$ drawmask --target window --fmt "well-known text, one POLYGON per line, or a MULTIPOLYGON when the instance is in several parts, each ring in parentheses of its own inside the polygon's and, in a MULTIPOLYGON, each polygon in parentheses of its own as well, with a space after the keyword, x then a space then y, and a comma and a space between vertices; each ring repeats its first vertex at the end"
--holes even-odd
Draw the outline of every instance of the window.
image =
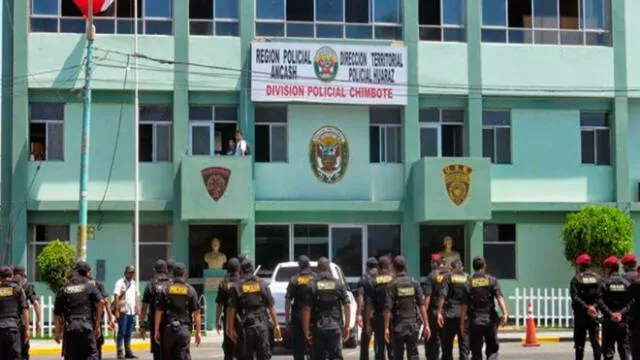
POLYGON ((611 25, 611 9, 610 0, 482 0, 482 42, 582 45, 610 46, 612 42, 611 25))
POLYGON ((609 128, 608 113, 604 112, 581 112, 580 119, 581 133, 582 164, 606 165, 610 165, 610 132, 609 128))
POLYGON ((40 275, 37 270, 36 263, 37 257, 45 247, 47 245, 52 241, 56 240, 69 241, 69 229, 68 225, 35 225, 33 224, 29 226, 29 248, 27 272, 28 278, 32 281, 40 281, 40 275))
POLYGON ((171 248, 172 244, 170 234, 171 230, 170 226, 162 225, 140 225, 139 246, 139 254, 144 254, 140 256, 139 272, 140 270, 140 278, 145 281, 153 278, 153 271, 154 263, 159 259, 165 260, 171 256, 171 248))
POLYGON ((376 39, 397 40, 402 38, 402 0, 256 0, 256 36, 271 37, 320 38, 376 39))
POLYGON ((262 270, 272 272, 279 263, 289 261, 289 225, 256 225, 255 234, 255 244, 256 266, 260 265, 262 270))
POLYGON ((401 254, 401 229, 400 225, 368 225, 367 228, 368 241, 367 246, 368 249, 367 256, 378 258, 382 256, 389 255, 393 257, 401 254))
POLYGON ((402 163, 401 139, 402 137, 401 130, 401 108, 385 108, 371 107, 369 113, 370 162, 373 163, 402 163))
POLYGON ((30 149, 30 160, 35 161, 62 161, 64 157, 64 104, 52 103, 30 103, 29 139, 30 149))
POLYGON ((172 133, 171 128, 172 110, 171 106, 159 105, 140 105, 139 140, 139 161, 144 162, 170 162, 172 158, 172 133))
POLYGON ((209 156, 218 155, 231 155, 235 150, 235 132, 237 128, 237 106, 191 106, 189 110, 190 146, 190 155, 205 155, 209 156))
POLYGON ((254 156, 256 162, 288 162, 288 157, 287 115, 287 106, 256 106, 255 111, 255 149, 254 156))
POLYGON ((484 229, 484 246, 483 253, 489 267, 491 274, 500 279, 516 279, 516 224, 485 224, 484 229))
POLYGON ((297 259, 301 255, 306 255, 311 259, 317 259, 322 256, 329 257, 329 225, 300 225, 296 224, 294 227, 294 259, 297 259))
MULTIPOLYGON (((31 0, 30 27, 32 32, 86 33, 86 23, 73 0, 31 0)), ((172 0, 138 0, 138 16, 139 20, 138 32, 142 34, 157 35, 172 35, 172 0)), ((134 23, 133 19, 135 15, 133 0, 115 0, 113 4, 105 11, 94 16, 94 22, 97 33, 118 34, 134 34, 134 23)))
POLYGON ((420 40, 433 41, 461 42, 465 42, 465 1, 461 0, 420 0, 419 6, 420 40))
POLYGON ((421 157, 459 157, 463 156, 464 109, 448 109, 430 108, 420 110, 420 131, 421 157))
POLYGON ((493 164, 511 164, 512 160, 511 151, 511 119, 509 110, 485 110, 483 113, 483 157, 490 158, 493 164))
POLYGON ((238 5, 240 0, 189 0, 190 35, 239 36, 239 9, 238 5))

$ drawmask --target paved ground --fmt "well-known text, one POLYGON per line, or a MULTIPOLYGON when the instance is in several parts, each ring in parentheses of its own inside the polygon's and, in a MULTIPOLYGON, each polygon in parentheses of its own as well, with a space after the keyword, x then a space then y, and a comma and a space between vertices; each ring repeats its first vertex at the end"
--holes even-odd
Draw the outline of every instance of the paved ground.
MULTIPOLYGON (((535 348, 524 348, 520 343, 509 343, 501 345, 500 360, 565 360, 573 357, 573 345, 567 341, 562 343, 557 343, 543 344, 539 347, 535 348)), ((213 344, 205 344, 199 348, 192 349, 192 357, 194 360, 203 359, 219 360, 223 358, 221 349, 213 344)), ((359 357, 359 349, 345 350, 343 355, 346 360, 357 360, 359 357)), ((292 359, 291 355, 278 350, 272 360, 288 360, 292 359)), ((32 356, 31 359, 44 360, 59 360, 60 356, 32 356)), ((150 354, 141 351, 136 354, 142 359, 151 359, 150 354)), ((105 354, 104 360, 108 360, 115 359, 115 354, 105 354)), ((590 355, 588 355, 585 358, 589 359, 590 355)), ((421 360, 425 358, 421 355, 421 360)), ((369 358, 373 359, 373 355, 369 358)), ((423 353, 421 348, 421 354, 423 353)))

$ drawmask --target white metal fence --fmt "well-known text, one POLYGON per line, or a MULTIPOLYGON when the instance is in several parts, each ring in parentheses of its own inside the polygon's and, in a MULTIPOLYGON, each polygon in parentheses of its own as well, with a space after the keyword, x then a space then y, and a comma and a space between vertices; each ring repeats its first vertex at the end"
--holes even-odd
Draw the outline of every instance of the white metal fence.
POLYGON ((544 327, 567 328, 572 326, 573 320, 573 314, 569 289, 563 288, 516 288, 514 295, 508 296, 508 299, 515 302, 515 309, 510 309, 510 313, 515 314, 510 317, 515 320, 516 327, 518 327, 526 325, 527 313, 527 307, 530 302, 533 308, 533 318, 535 319, 537 327, 544 327))
MULTIPOLYGON (((37 319, 35 315, 35 311, 32 306, 30 312, 30 317, 32 333, 32 337, 53 337, 54 333, 54 317, 53 313, 54 305, 54 296, 41 296, 39 300, 42 317, 41 321, 42 323, 37 334, 36 331, 36 325, 37 319)), ((199 300, 201 308, 202 325, 207 331, 212 329, 206 329, 206 323, 207 305, 205 296, 200 296, 199 300)), ((103 333, 105 338, 112 337, 115 333, 109 329, 106 314, 103 317, 103 333)), ((139 327, 138 320, 136 317, 136 324, 135 328, 137 333, 139 327)), ((117 327, 117 320, 114 319, 115 322, 117 327)), ((151 336, 148 333, 147 336, 151 336)))

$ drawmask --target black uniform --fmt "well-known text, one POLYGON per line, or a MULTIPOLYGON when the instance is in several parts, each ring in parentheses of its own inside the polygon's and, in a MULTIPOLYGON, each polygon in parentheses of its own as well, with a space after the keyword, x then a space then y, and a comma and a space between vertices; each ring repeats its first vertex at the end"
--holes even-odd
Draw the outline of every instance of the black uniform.
MULTIPOLYGON (((37 296, 35 290, 35 286, 27 281, 24 277, 18 275, 14 275, 13 280, 24 292, 29 305, 30 304, 33 305, 37 300, 37 296)), ((20 324, 19 324, 22 348, 22 359, 28 360, 30 357, 29 355, 30 345, 29 341, 25 342, 24 340, 25 334, 25 327, 21 324, 22 319, 20 316, 20 324)))
POLYGON ((193 328, 192 319, 193 312, 198 311, 200 307, 197 294, 194 288, 180 279, 174 279, 171 285, 167 286, 159 295, 156 304, 156 309, 163 312, 163 323, 160 329, 162 334, 161 348, 162 358, 165 360, 191 360, 189 345, 190 347, 191 333, 193 328))
POLYGON ((23 310, 29 308, 24 291, 19 286, 12 282, 6 281, 2 281, 0 285, 0 360, 11 360, 20 359, 22 354, 22 350, 21 333, 24 331, 18 328, 21 326, 21 318, 23 310))
MULTIPOLYGON (((98 353, 98 358, 102 360, 102 347, 104 344, 104 329, 101 330, 100 336, 96 340, 96 345, 98 353)), ((100 282, 95 280, 89 279, 89 283, 93 283, 96 287, 101 295, 103 299, 107 299, 108 295, 105 290, 104 285, 100 282)), ((94 303, 92 306, 92 318, 94 322, 96 318, 98 310, 94 303)), ((100 322, 102 325, 102 318, 100 322)))
POLYGON ((402 360, 406 348, 407 360, 419 360, 419 354, 417 344, 419 337, 419 325, 418 321, 419 313, 419 307, 424 304, 424 296, 420 284, 405 273, 399 275, 387 289, 387 299, 385 308, 390 310, 392 318, 390 326, 391 338, 393 339, 392 346, 395 360, 402 360))
POLYGON ((293 356, 294 360, 303 360, 305 355, 305 341, 303 332, 301 315, 302 305, 304 298, 308 297, 311 290, 311 283, 314 277, 314 274, 311 269, 304 269, 298 274, 292 277, 287 287, 285 298, 287 300, 292 301, 291 316, 291 324, 293 329, 289 329, 291 337, 293 350, 293 356))
POLYGON ((312 320, 311 330, 313 333, 313 358, 317 359, 342 360, 342 331, 345 326, 343 319, 342 313, 344 305, 348 304, 348 296, 345 287, 338 281, 333 276, 330 272, 323 272, 318 274, 312 285, 312 299, 310 304, 312 307, 312 320))
POLYGON ((602 296, 597 303, 603 314, 602 349, 603 359, 608 360, 614 359, 615 353, 616 343, 621 360, 628 360, 631 353, 630 340, 629 325, 626 318, 631 309, 632 303, 629 291, 629 282, 616 272, 607 277, 602 280, 602 296), (612 313, 620 313, 622 316, 622 321, 618 323, 614 323, 611 319, 612 313))
POLYGON ((375 335, 375 360, 385 360, 385 350, 386 352, 388 360, 393 360, 393 349, 385 341, 384 336, 384 318, 383 313, 387 295, 387 287, 391 285, 392 281, 394 280, 394 276, 387 270, 381 270, 372 280, 371 285, 371 289, 367 297, 367 304, 373 307, 374 312, 372 322, 373 331, 375 335))
MULTIPOLYGON (((636 312, 632 310, 628 314, 627 321, 631 335, 631 350, 632 354, 637 354, 635 358, 640 358, 640 341, 633 341, 634 328, 637 326, 640 319, 636 320, 636 312)), ((629 282, 630 286, 635 283, 635 282, 638 277, 638 272, 634 270, 624 272, 623 277, 629 282)), ((634 300, 634 304, 635 302, 638 300, 634 300)), ((640 340, 639 338, 635 340, 640 340)))
POLYGON ((498 315, 495 308, 495 298, 503 296, 498 280, 484 271, 476 271, 467 282, 465 289, 465 302, 468 308, 469 324, 469 340, 472 357, 472 360, 481 360, 483 343, 487 345, 485 351, 488 360, 497 360, 499 347, 497 336, 497 328, 499 324, 498 315))
MULTIPOLYGON (((368 272, 361 277, 357 285, 358 295, 364 300, 363 303, 366 301, 367 293, 370 293, 372 288, 372 281, 377 273, 377 268, 372 271, 368 272)), ((360 346, 360 360, 369 360, 369 346, 371 338, 367 332, 365 327, 361 333, 360 346)), ((361 308, 362 313, 356 315, 361 315, 363 319, 363 327, 366 322, 366 306, 363 306, 362 310, 361 308)))
MULTIPOLYGON (((150 347, 154 360, 158 360, 162 359, 162 339, 161 344, 157 344, 154 340, 153 332, 155 328, 155 315, 156 305, 159 299, 160 294, 164 292, 166 288, 171 282, 170 278, 165 274, 157 274, 152 280, 148 282, 144 291, 142 302, 148 305, 148 314, 147 321, 149 325, 149 331, 151 332, 150 341, 150 347)), ((161 324, 160 328, 163 328, 163 324, 161 324)), ((161 331, 161 339, 163 335, 161 331)))
POLYGON ((102 297, 96 285, 89 280, 78 275, 74 275, 66 286, 57 293, 54 306, 54 314, 64 319, 64 332, 63 336, 65 341, 64 360, 94 360, 98 359, 98 352, 96 344, 96 338, 94 330, 93 310, 97 303, 101 301, 102 297))
POLYGON ((601 349, 598 338, 598 331, 599 325, 597 320, 588 315, 587 310, 588 306, 596 306, 602 294, 601 283, 601 278, 596 274, 590 270, 585 270, 575 275, 571 281, 570 286, 570 294, 572 301, 572 306, 574 313, 574 332, 573 336, 575 351, 575 360, 582 360, 584 357, 584 351, 587 333, 588 333, 595 360, 601 359, 601 349))
POLYGON ((431 335, 427 342, 425 340, 425 352, 427 360, 438 360, 440 357, 441 339, 443 334, 443 330, 437 322, 437 317, 440 298, 442 294, 442 290, 445 284, 445 278, 449 271, 445 268, 437 268, 428 275, 426 281, 423 285, 424 293, 425 296, 430 297, 429 307, 427 311, 429 326, 431 330, 431 335))
MULTIPOLYGON (((231 296, 231 292, 234 287, 236 282, 238 281, 238 277, 235 275, 227 275, 220 284, 218 288, 216 299, 216 304, 222 305, 223 309, 223 317, 225 317, 227 304, 231 296)), ((236 352, 234 343, 231 340, 227 335, 226 326, 226 319, 222 321, 224 336, 222 346, 224 354, 224 360, 232 360, 236 352)))
POLYGON ((273 306, 274 302, 272 295, 265 281, 251 274, 246 274, 241 276, 235 287, 232 290, 229 305, 234 307, 237 315, 240 319, 241 331, 238 348, 239 356, 237 356, 240 360, 257 358, 257 360, 267 360, 271 358, 271 353, 269 337, 269 322, 267 318, 267 309, 273 306))
POLYGON ((460 326, 460 320, 461 308, 464 301, 465 293, 465 287, 469 276, 462 269, 454 269, 445 277, 445 285, 443 288, 442 295, 445 299, 444 314, 445 322, 442 340, 442 349, 443 355, 442 360, 453 360, 453 347, 454 339, 457 334, 459 346, 459 360, 469 360, 469 341, 468 336, 463 336, 460 326))
POLYGON ((640 291, 640 279, 636 278, 630 285, 629 292, 633 302, 632 307, 632 311, 629 313, 632 315, 631 332, 632 356, 633 359, 640 359, 640 291))

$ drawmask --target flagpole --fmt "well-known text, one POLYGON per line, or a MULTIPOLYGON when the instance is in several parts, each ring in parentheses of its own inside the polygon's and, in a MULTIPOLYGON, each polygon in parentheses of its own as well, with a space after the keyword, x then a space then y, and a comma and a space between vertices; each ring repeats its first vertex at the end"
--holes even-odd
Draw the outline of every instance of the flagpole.
POLYGON ((88 1, 87 27, 86 31, 87 41, 87 50, 85 70, 85 79, 83 109, 82 136, 80 172, 79 207, 79 217, 78 238, 77 259, 85 262, 87 258, 87 234, 88 212, 88 198, 90 138, 92 95, 92 88, 91 79, 93 68, 93 44, 95 36, 95 31, 93 19, 93 1, 88 1))
POLYGON ((138 1, 134 1, 134 81, 134 104, 135 112, 134 131, 135 147, 134 151, 135 157, 134 162, 135 166, 134 177, 134 251, 136 273, 136 285, 139 294, 140 278, 140 273, 139 264, 140 260, 139 247, 139 169, 139 114, 140 110, 139 99, 139 78, 138 65, 139 55, 138 32, 139 16, 138 1))

